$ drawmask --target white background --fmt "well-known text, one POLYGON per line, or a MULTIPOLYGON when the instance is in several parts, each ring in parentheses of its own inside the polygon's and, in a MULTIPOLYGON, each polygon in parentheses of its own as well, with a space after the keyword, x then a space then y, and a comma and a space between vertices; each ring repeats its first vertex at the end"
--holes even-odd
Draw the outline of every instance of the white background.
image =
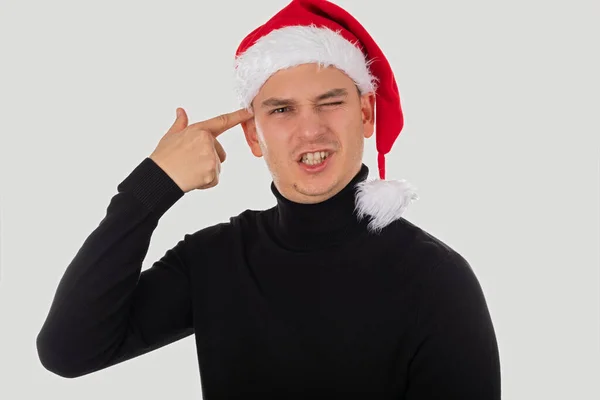
MULTIPOLYGON (((409 207, 406 218, 453 247, 471 263, 484 290, 497 333, 501 358, 503 399, 598 399, 599 363, 599 155, 598 6, 595 1, 444 1, 336 0, 362 22, 386 53, 396 74, 407 124, 387 159, 388 179, 407 179, 419 189, 420 200, 409 207)), ((43 369, 37 357, 34 340, 44 320, 60 277, 85 239, 102 219, 117 185, 152 150, 174 120, 176 106, 184 107, 193 123, 237 108, 232 89, 233 52, 243 37, 287 4, 287 0, 237 1, 30 1, 2 0, 0 14, 0 398, 4 400, 45 398, 76 399, 136 398, 153 399, 200 399, 202 393, 192 336, 155 352, 79 379, 62 379, 43 369)), ((219 187, 189 193, 165 214, 154 234, 144 269, 187 233, 227 219, 247 208, 262 209, 275 204, 264 160, 252 157, 239 126, 220 137, 228 154, 219 187)), ((367 141, 365 159, 373 177, 377 168, 374 140, 367 141)))

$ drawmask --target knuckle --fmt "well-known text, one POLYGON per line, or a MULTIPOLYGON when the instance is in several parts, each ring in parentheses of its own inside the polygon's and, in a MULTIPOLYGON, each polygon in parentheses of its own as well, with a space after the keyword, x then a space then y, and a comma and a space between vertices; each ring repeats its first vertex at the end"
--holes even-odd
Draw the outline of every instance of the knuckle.
POLYGON ((207 139, 209 135, 209 133, 207 130, 203 129, 199 129, 196 134, 194 138, 200 141, 203 141, 207 139))
POLYGON ((203 186, 213 185, 217 183, 215 182, 218 182, 218 174, 215 172, 217 171, 211 171, 211 172, 204 175, 202 185, 203 183, 203 186))
POLYGON ((205 130, 201 130, 197 132, 198 133, 194 136, 193 141, 194 143, 200 146, 206 147, 206 145, 210 144, 212 139, 212 137, 211 133, 205 130))
POLYGON ((207 162, 208 170, 209 170, 211 175, 215 174, 217 172, 218 164, 218 163, 215 157, 213 156, 214 157, 210 157, 207 162))
POLYGON ((229 116, 226 114, 221 114, 218 118, 219 125, 221 126, 225 126, 228 124, 229 120, 229 116))

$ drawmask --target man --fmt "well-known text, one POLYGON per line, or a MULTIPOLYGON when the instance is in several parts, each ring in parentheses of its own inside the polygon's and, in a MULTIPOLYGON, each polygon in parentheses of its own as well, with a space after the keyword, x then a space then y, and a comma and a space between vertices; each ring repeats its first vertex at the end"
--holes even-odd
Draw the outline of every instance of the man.
POLYGON ((40 359, 47 369, 63 377, 78 377, 123 362, 194 334, 202 380, 203 397, 209 400, 251 397, 284 399, 327 398, 394 399, 500 399, 500 367, 496 337, 483 293, 469 264, 459 253, 401 216, 408 204, 418 196, 406 181, 385 181, 384 157, 402 128, 402 114, 395 79, 380 49, 355 19, 337 5, 321 0, 295 0, 243 40, 236 54, 237 91, 243 107, 237 111, 189 126, 185 112, 179 108, 177 119, 150 156, 142 161, 119 186, 103 220, 82 246, 62 278, 48 316, 36 341, 40 359), (216 137, 240 123, 253 155, 264 158, 274 180, 270 188, 278 204, 264 211, 247 210, 225 222, 188 234, 145 272, 140 271, 153 232, 163 214, 187 192, 217 186, 225 153, 216 137), (368 168, 362 162, 364 140, 376 134, 380 180, 367 180, 368 168))

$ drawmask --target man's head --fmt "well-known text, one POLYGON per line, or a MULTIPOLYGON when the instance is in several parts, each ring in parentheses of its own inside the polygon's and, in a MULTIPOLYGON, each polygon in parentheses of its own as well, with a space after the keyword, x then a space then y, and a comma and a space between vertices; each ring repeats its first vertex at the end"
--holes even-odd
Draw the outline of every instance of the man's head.
POLYGON ((318 202, 333 196, 347 184, 359 170, 362 162, 364 139, 372 136, 376 127, 376 144, 380 179, 385 179, 384 155, 389 152, 403 125, 403 118, 398 91, 391 67, 381 50, 360 23, 340 7, 326 0, 293 0, 286 7, 243 39, 236 52, 235 73, 235 88, 242 106, 253 110, 254 119, 242 125, 253 154, 265 159, 274 179, 274 183, 283 195, 298 202, 318 202), (308 161, 300 159, 308 152, 308 161))
POLYGON ((307 63, 278 71, 267 80, 251 103, 254 119, 242 124, 246 138, 254 156, 264 157, 277 188, 286 197, 294 201, 305 203, 320 202, 336 194, 351 180, 361 167, 364 143, 364 139, 372 136, 374 131, 374 92, 361 94, 354 81, 342 71, 332 66, 324 67, 316 63, 307 63))

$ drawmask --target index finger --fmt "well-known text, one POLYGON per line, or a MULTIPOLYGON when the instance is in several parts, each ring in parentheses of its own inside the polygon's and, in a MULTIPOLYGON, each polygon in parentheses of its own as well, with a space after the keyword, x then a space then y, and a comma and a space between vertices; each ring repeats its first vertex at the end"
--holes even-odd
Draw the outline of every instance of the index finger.
POLYGON ((244 107, 233 112, 222 114, 216 117, 193 124, 203 129, 209 130, 215 137, 237 125, 253 117, 253 114, 244 107))

